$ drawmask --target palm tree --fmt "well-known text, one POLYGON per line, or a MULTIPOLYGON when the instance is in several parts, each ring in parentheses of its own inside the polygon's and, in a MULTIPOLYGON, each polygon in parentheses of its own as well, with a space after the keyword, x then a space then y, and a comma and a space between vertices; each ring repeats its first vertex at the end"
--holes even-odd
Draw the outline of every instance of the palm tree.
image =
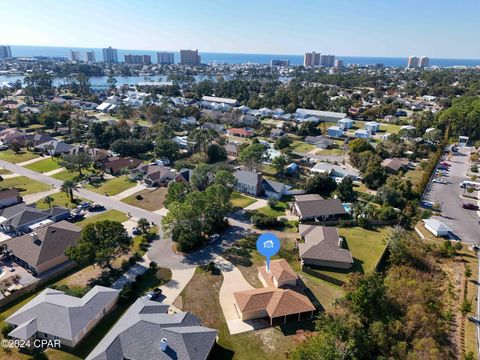
POLYGON ((61 187, 61 191, 65 192, 70 198, 70 202, 74 202, 73 191, 78 189, 78 185, 75 181, 71 180, 65 180, 61 187))
POLYGON ((51 208, 51 205, 53 201, 54 203, 54 198, 51 196, 48 195, 44 198, 43 203, 48 204, 48 207, 51 208))

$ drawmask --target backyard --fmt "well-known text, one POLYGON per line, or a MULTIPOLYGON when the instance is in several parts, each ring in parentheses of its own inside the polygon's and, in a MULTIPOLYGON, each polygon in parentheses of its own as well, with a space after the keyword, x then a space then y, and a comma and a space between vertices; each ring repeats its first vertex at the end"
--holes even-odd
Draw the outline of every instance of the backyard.
POLYGON ((168 189, 164 187, 152 189, 146 189, 139 192, 123 199, 121 201, 133 206, 139 207, 149 211, 154 211, 162 208, 168 189))
POLYGON ((0 185, 4 188, 17 188, 21 193, 21 197, 29 194, 41 192, 51 190, 50 186, 44 183, 37 181, 31 179, 23 176, 19 176, 3 180, 0 185))

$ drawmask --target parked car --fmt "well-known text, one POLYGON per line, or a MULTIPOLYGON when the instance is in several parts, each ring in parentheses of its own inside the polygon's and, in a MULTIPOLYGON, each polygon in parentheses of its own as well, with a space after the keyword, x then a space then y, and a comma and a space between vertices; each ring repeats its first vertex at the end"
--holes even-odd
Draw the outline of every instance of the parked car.
POLYGON ((440 165, 449 167, 452 165, 448 163, 449 162, 444 161, 440 163, 440 165))
POLYGON ((132 234, 135 235, 140 235, 141 233, 141 232, 137 227, 133 227, 135 228, 132 228, 132 234))
POLYGON ((106 209, 105 208, 103 205, 97 204, 95 204, 89 208, 89 211, 92 212, 102 211, 106 209))
POLYGON ((436 178, 431 182, 443 184, 447 184, 447 181, 443 179, 436 178))
POLYGON ((471 203, 465 203, 461 206, 465 209, 471 210, 475 210, 475 211, 479 210, 479 206, 471 203))
POLYGON ((149 300, 154 300, 158 298, 162 293, 162 290, 159 288, 155 288, 154 290, 146 294, 145 298, 149 300))
POLYGON ((8 149, 10 147, 7 145, 3 144, 1 145, 0 146, 0 151, 3 151, 8 149))
POLYGON ((87 202, 85 202, 77 206, 77 209, 89 209, 91 205, 91 203, 87 202))

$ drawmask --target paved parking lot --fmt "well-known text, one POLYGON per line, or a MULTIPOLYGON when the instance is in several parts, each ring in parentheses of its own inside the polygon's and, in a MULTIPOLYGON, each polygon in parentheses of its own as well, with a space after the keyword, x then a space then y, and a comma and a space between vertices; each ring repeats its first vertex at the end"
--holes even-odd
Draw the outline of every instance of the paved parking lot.
MULTIPOLYGON (((476 244, 480 241, 480 226, 479 222, 480 218, 476 211, 468 210, 462 207, 463 203, 478 203, 478 201, 462 197, 464 193, 464 189, 460 188, 460 183, 465 180, 469 180, 465 175, 469 165, 469 161, 470 147, 462 147, 448 162, 452 165, 447 177, 441 177, 447 181, 447 184, 431 183, 424 200, 440 204, 442 209, 442 216, 433 216, 444 223, 452 229, 455 236, 465 243, 476 244)), ((478 195, 476 192, 471 195, 478 195)))

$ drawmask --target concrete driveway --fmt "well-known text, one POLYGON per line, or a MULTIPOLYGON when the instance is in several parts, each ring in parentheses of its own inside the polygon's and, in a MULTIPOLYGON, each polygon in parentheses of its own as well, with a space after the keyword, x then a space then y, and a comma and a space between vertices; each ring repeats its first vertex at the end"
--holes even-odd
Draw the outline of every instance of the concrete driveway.
MULTIPOLYGON (((448 177, 441 177, 446 180, 448 184, 430 183, 425 198, 426 201, 430 201, 441 205, 441 216, 435 216, 433 217, 444 223, 452 229, 455 236, 464 242, 471 244, 477 244, 479 240, 478 235, 480 232, 479 217, 476 211, 468 210, 461 207, 465 203, 478 203, 473 199, 463 198, 464 189, 460 188, 460 183, 465 180, 469 180, 466 174, 469 164, 470 147, 462 147, 452 158, 449 162, 452 166, 448 172, 448 177)), ((446 159, 442 156, 442 161, 446 159)))
POLYGON ((172 269, 172 279, 164 285, 160 287, 162 294, 159 300, 167 304, 172 304, 180 294, 192 278, 195 272, 195 267, 185 269, 172 269))

